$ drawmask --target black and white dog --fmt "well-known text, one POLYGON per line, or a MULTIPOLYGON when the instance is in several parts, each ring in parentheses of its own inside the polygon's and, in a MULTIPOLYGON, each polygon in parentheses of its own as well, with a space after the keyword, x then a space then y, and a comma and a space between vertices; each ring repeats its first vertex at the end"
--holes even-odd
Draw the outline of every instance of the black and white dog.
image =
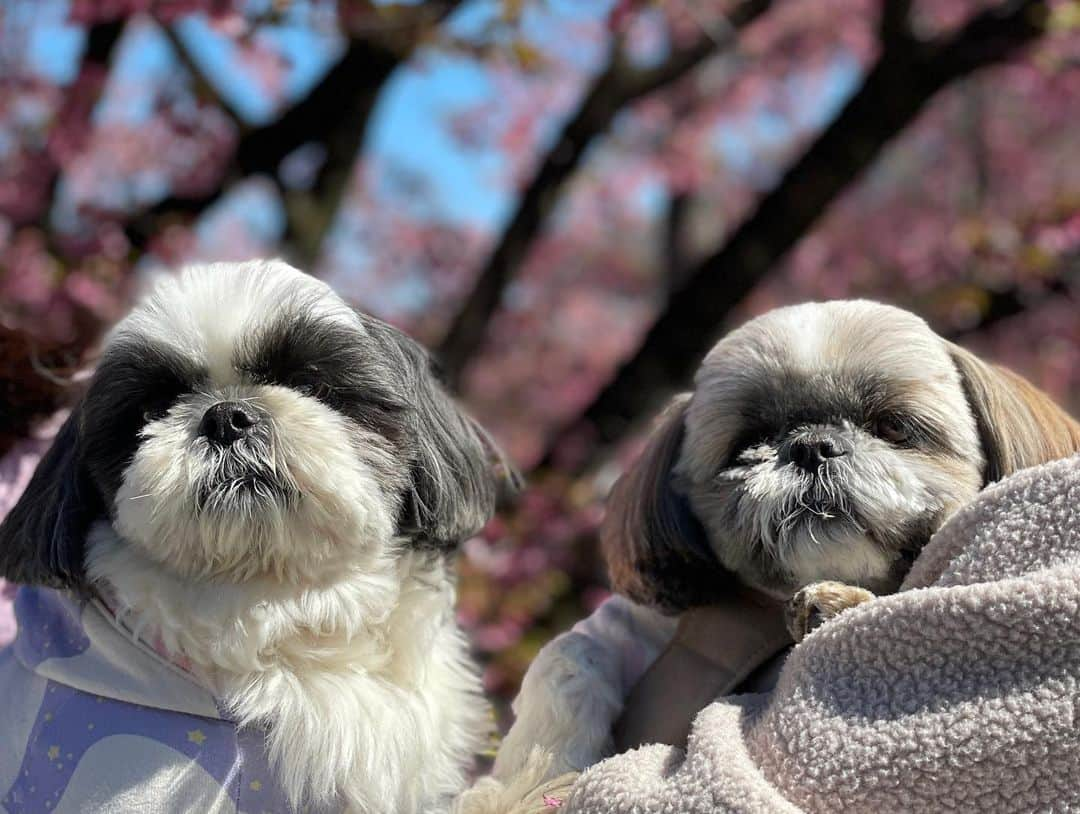
POLYGON ((267 753, 285 795, 298 810, 324 806, 391 814, 441 809, 464 785, 471 758, 485 743, 492 721, 453 610, 456 590, 447 554, 491 517, 502 482, 515 486, 512 470, 480 427, 462 412, 440 385, 424 350, 400 332, 349 307, 324 284, 279 261, 195 266, 164 280, 110 333, 86 394, 43 459, 22 499, 0 527, 0 575, 17 582, 106 598, 136 630, 151 631, 170 656, 182 661, 240 725, 265 728, 267 753))

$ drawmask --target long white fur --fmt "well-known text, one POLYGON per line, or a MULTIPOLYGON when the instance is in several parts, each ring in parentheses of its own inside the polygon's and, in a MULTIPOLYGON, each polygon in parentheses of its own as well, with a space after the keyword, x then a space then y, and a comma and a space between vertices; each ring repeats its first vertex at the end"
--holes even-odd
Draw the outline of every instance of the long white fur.
POLYGON ((99 522, 88 539, 87 572, 92 581, 106 584, 134 628, 151 628, 171 651, 188 659, 240 722, 267 727, 269 755, 286 793, 297 809, 328 804, 367 814, 403 814, 443 810, 464 786, 466 768, 487 740, 492 723, 466 643, 454 620, 455 586, 442 556, 405 550, 394 536, 396 503, 379 482, 379 457, 391 454, 374 436, 366 437, 333 410, 282 387, 241 385, 232 366, 235 343, 299 298, 328 319, 355 320, 355 316, 322 284, 280 263, 194 269, 161 285, 151 300, 122 323, 114 334, 159 336, 211 371, 203 392, 184 397, 164 416, 150 423, 114 501, 115 526, 99 522), (218 399, 254 399, 274 420, 273 465, 283 471, 301 497, 296 503, 242 514, 193 512, 194 491, 214 456, 197 454, 199 417, 218 399))
POLYGON ((454 588, 440 564, 415 555, 383 556, 321 588, 290 587, 275 580, 254 580, 231 586, 174 577, 150 560, 132 552, 103 523, 92 534, 87 573, 95 580, 107 580, 131 626, 158 632, 168 650, 185 655, 240 721, 268 727, 268 751, 284 790, 300 811, 307 804, 328 804, 338 795, 349 811, 394 813, 438 810, 464 786, 466 758, 482 749, 490 723, 464 640, 452 618, 454 588))

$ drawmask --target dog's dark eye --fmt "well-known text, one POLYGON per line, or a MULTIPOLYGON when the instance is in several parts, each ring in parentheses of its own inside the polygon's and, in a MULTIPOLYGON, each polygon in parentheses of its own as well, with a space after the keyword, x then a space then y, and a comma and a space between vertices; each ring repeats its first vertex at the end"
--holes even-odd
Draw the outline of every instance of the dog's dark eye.
POLYGON ((295 390, 301 394, 321 400, 327 399, 333 393, 333 388, 325 382, 319 381, 311 381, 309 382, 301 382, 295 385, 295 390))
POLYGON ((883 416, 876 421, 874 429, 874 434, 878 437, 892 444, 902 444, 909 440, 909 432, 907 428, 901 420, 895 416, 883 416))
POLYGON ((171 406, 171 399, 164 397, 156 397, 146 401, 142 404, 143 410, 142 416, 144 424, 164 418, 171 406))
POLYGON ((327 381, 325 376, 318 366, 314 364, 307 364, 301 369, 287 377, 286 384, 298 392, 319 399, 325 399, 332 394, 333 388, 327 381))
POLYGON ((260 364, 242 364, 237 366, 237 370, 245 376, 250 381, 255 384, 265 384, 270 380, 269 369, 266 365, 260 364))
POLYGON ((282 366, 275 368, 262 362, 241 365, 237 367, 253 384, 274 384, 287 387, 303 395, 326 401, 333 395, 335 388, 327 380, 327 376, 319 366, 311 362, 291 370, 282 366))

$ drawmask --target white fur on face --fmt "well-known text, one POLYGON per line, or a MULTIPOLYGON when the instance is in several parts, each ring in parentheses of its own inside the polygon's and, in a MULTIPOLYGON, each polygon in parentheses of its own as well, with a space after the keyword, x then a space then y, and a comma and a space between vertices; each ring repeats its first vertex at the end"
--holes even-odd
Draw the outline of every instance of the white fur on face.
POLYGON ((879 589, 894 588, 902 565, 901 552, 917 539, 923 543, 936 526, 980 489, 983 459, 974 422, 958 374, 942 341, 917 317, 889 306, 859 301, 803 305, 775 310, 734 331, 712 350, 701 367, 686 418, 686 438, 677 468, 678 478, 722 563, 749 583, 782 595, 815 580, 832 579, 879 589), (833 404, 859 404, 862 391, 888 390, 888 396, 866 395, 866 399, 891 399, 898 409, 939 430, 944 440, 935 449, 902 448, 875 437, 869 428, 833 404), (843 439, 849 454, 827 461, 815 476, 780 458, 779 449, 791 432, 807 426, 824 426, 843 439), (750 432, 751 445, 740 448, 750 432))
POLYGON ((162 281, 150 297, 113 331, 110 342, 150 341, 170 349, 206 375, 194 394, 184 396, 162 417, 148 423, 114 500, 117 529, 153 559, 184 575, 241 580, 264 574, 303 583, 319 582, 361 554, 357 549, 385 546, 393 535, 398 505, 391 491, 402 485, 382 475, 393 470, 393 455, 384 440, 349 425, 345 418, 315 399, 284 387, 244 383, 237 366, 238 352, 268 326, 296 311, 362 332, 355 314, 324 284, 281 263, 238 265, 224 264, 196 267, 162 281), (263 414, 268 439, 240 441, 222 450, 200 435, 199 424, 208 408, 221 401, 240 401, 263 414))
POLYGON ((359 435, 337 412, 285 388, 270 386, 236 386, 185 398, 162 419, 149 423, 134 459, 125 471, 115 501, 117 530, 152 558, 181 574, 194 577, 219 577, 239 581, 266 573, 301 584, 319 583, 348 564, 385 546, 394 533, 396 501, 384 492, 377 473, 392 467, 391 453, 374 434, 359 435), (271 427, 267 451, 251 451, 245 439, 222 452, 198 433, 199 422, 208 407, 221 400, 242 400, 265 412, 271 427), (242 474, 265 470, 284 485, 280 492, 258 482, 251 488, 222 470, 230 463, 242 474))
POLYGON ((792 376, 815 377, 824 389, 865 373, 876 373, 907 389, 918 412, 950 428, 958 453, 967 460, 981 461, 982 453, 973 418, 955 365, 950 359, 944 343, 919 317, 901 309, 865 300, 804 304, 776 309, 750 321, 723 338, 707 355, 695 378, 695 393, 687 418, 685 452, 679 468, 696 480, 706 479, 723 464, 730 444, 736 440, 746 408, 747 394, 756 388, 773 388, 779 397, 792 376))

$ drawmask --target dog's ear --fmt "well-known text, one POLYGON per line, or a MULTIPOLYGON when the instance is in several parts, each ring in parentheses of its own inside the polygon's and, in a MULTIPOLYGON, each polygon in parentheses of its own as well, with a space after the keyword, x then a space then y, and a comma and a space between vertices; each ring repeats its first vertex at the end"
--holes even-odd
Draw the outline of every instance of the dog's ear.
POLYGON ((431 357, 417 342, 388 325, 380 328, 397 348, 404 363, 414 425, 415 445, 410 484, 404 495, 398 521, 398 532, 420 546, 449 550, 482 528, 493 515, 499 499, 516 493, 522 486, 521 476, 490 435, 460 408, 445 388, 431 357))
POLYGON ((667 612, 677 612, 696 605, 707 604, 735 583, 734 577, 722 567, 709 544, 704 530, 692 511, 686 498, 674 488, 673 471, 679 457, 685 432, 685 417, 690 395, 677 396, 667 408, 640 457, 615 485, 608 499, 600 536, 613 590, 641 603, 651 605, 667 612))
POLYGON ((1022 377, 1005 368, 988 364, 969 351, 950 343, 949 350, 958 369, 969 405, 974 415, 986 462, 984 483, 992 483, 1020 469, 1066 457, 1080 450, 1080 425, 1053 402, 1051 398, 1022 377))
POLYGON ((0 575, 11 582, 67 589, 85 588, 84 552, 86 535, 93 520, 104 514, 104 506, 84 467, 80 408, 76 407, 59 430, 51 445, 39 462, 29 483, 18 501, 0 524, 0 575))

